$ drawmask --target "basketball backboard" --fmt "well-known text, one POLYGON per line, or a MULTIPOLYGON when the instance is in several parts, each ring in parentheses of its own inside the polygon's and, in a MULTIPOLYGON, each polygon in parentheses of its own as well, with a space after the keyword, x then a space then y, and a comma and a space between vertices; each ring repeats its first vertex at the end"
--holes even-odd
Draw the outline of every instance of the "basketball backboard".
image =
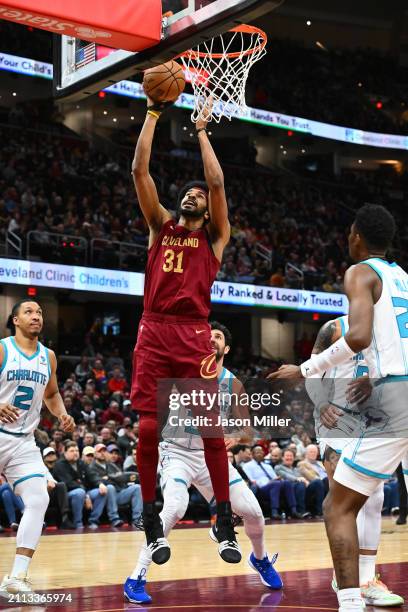
POLYGON ((95 93, 117 82, 130 77, 139 71, 172 59, 198 42, 208 39, 239 24, 249 22, 273 10, 285 0, 163 0, 162 39, 159 44, 138 53, 133 53, 121 50, 114 50, 71 37, 54 35, 54 94, 57 99, 77 100, 95 93))

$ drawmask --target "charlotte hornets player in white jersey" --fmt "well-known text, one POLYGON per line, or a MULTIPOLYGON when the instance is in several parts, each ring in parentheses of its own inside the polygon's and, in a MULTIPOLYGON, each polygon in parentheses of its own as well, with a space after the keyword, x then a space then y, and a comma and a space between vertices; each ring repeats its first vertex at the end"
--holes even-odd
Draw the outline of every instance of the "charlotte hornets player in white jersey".
POLYGON ((45 512, 49 501, 45 475, 46 471, 39 448, 35 445, 34 432, 38 425, 43 401, 52 414, 59 419, 61 428, 65 431, 73 431, 75 422, 66 412, 57 384, 55 355, 40 343, 38 338, 43 326, 43 317, 41 307, 36 302, 24 301, 13 306, 12 319, 15 329, 15 336, 2 339, 0 343, 0 473, 4 474, 17 495, 22 497, 25 509, 16 536, 16 555, 10 575, 5 577, 0 587, 0 596, 7 597, 11 593, 32 593, 31 584, 27 578, 28 567, 37 546, 41 534, 45 512))
MULTIPOLYGON (((327 448, 333 449, 339 456, 344 449, 355 437, 359 437, 364 429, 365 423, 363 416, 356 402, 352 403, 346 398, 350 380, 368 375, 369 370, 364 354, 360 352, 342 363, 324 373, 323 377, 319 377, 321 384, 315 378, 306 379, 306 388, 316 406, 314 415, 315 419, 316 435, 319 443, 320 453, 323 460, 327 448), (324 406, 324 418, 321 420, 321 410, 324 406), (334 417, 333 422, 329 420, 334 417)), ((346 315, 324 324, 319 332, 312 354, 317 354, 329 346, 335 341, 345 335, 348 330, 348 316, 346 315)))
MULTIPOLYGON (((364 431, 367 421, 364 408, 366 400, 370 398, 372 389, 369 377, 369 369, 364 353, 361 352, 326 372, 323 377, 321 387, 317 379, 306 379, 306 387, 315 405, 316 436, 318 436, 321 456, 331 485, 337 464, 343 451, 355 438, 359 438, 364 431), (355 380, 350 386, 350 378, 355 380), (349 400, 351 394, 354 401, 349 400)), ((377 487, 360 510, 357 517, 357 528, 359 544, 359 571, 362 596, 366 604, 380 607, 401 606, 404 602, 403 598, 389 590, 383 582, 378 580, 376 570, 376 561, 381 532, 382 509, 384 498, 384 485, 381 479, 377 487)), ((318 333, 312 354, 319 354, 348 332, 348 316, 346 315, 324 324, 318 333)), ((337 591, 336 581, 333 577, 332 588, 337 591)))
MULTIPOLYGON (((185 514, 189 501, 188 489, 193 484, 209 503, 214 495, 208 469, 205 462, 203 444, 199 432, 189 428, 166 427, 163 432, 164 441, 160 445, 160 472, 164 503, 160 516, 163 521, 165 538, 174 526, 185 514)), ((273 566, 276 556, 270 561, 265 550, 263 513, 255 496, 245 483, 236 469, 230 462, 229 469, 230 498, 233 512, 243 518, 244 527, 252 545, 252 552, 248 561, 250 566, 258 573, 263 584, 273 589, 279 589, 283 586, 281 579, 273 566)), ((226 327, 214 321, 211 325, 211 338, 212 348, 216 351, 217 371, 221 396, 221 413, 226 416, 231 415, 233 409, 230 403, 230 393, 241 393, 242 385, 223 365, 224 357, 230 350, 231 334, 226 327)), ((152 561, 150 552, 145 545, 141 549, 137 565, 132 574, 126 581, 124 589, 125 598, 132 603, 150 603, 152 599, 145 589, 147 572, 152 561)), ((210 537, 217 542, 215 527, 210 530, 210 537)), ((238 440, 226 439, 227 449, 238 440)))
POLYGON ((345 447, 335 472, 333 484, 325 501, 324 514, 339 589, 338 596, 341 612, 365 609, 359 588, 358 547, 356 528, 356 517, 361 507, 376 488, 380 480, 388 479, 408 451, 408 413, 405 406, 401 405, 401 398, 405 396, 408 378, 408 276, 400 267, 387 262, 386 254, 392 244, 397 226, 392 216, 384 207, 371 204, 364 206, 358 210, 349 235, 349 250, 351 258, 358 263, 347 270, 344 283, 349 303, 349 331, 329 348, 299 366, 283 366, 276 376, 283 378, 312 377, 345 362, 352 356, 372 346, 377 372, 381 377, 374 391, 386 416, 390 417, 382 432, 382 437, 375 438, 364 436, 345 447))

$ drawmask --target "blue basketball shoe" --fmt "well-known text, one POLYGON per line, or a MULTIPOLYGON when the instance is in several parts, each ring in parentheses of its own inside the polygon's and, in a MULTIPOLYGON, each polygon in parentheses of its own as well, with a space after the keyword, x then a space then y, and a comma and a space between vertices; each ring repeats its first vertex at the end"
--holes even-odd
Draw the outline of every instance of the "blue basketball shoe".
POLYGON ((277 590, 283 588, 283 582, 278 572, 275 570, 273 566, 277 559, 278 553, 275 554, 270 561, 267 555, 261 560, 256 559, 252 552, 248 560, 248 563, 251 568, 258 572, 262 583, 269 588, 277 590))
POLYGON ((146 569, 142 570, 137 579, 132 579, 128 577, 124 585, 124 596, 129 602, 139 604, 147 604, 152 602, 151 596, 146 592, 145 588, 146 584, 146 580, 142 578, 146 575, 146 569))

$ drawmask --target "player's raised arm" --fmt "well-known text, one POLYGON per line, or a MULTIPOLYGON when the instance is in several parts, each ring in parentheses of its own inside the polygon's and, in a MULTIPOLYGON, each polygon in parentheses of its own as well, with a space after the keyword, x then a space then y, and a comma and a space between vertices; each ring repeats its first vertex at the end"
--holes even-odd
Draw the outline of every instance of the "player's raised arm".
MULTIPOLYGON (((132 165, 132 173, 139 203, 144 217, 149 227, 150 233, 149 242, 149 246, 153 243, 155 238, 160 231, 163 224, 172 217, 170 214, 160 203, 156 187, 153 179, 150 174, 149 169, 152 145, 156 124, 160 115, 160 111, 148 109, 145 121, 137 142, 134 159, 132 165)), ((154 104, 148 98, 148 106, 154 104)))
POLYGON ((218 260, 221 261, 224 249, 230 238, 230 224, 228 218, 228 210, 226 196, 224 186, 224 179, 223 172, 209 139, 206 130, 207 121, 199 120, 196 124, 196 128, 203 162, 205 179, 209 189, 209 208, 210 220, 208 225, 208 229, 214 253, 218 260))
POLYGON ((61 395, 59 391, 56 373, 57 364, 55 355, 53 351, 49 351, 51 372, 49 381, 44 394, 44 402, 51 413, 58 418, 62 429, 68 432, 74 430, 75 426, 74 418, 67 414, 61 395))

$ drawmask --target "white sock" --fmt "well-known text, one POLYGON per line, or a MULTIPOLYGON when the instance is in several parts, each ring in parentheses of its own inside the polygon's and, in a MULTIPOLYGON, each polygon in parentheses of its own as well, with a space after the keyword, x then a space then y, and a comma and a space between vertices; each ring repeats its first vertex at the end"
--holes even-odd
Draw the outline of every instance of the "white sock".
POLYGON ((340 608, 343 611, 361 611, 363 608, 363 600, 362 600, 360 588, 349 588, 339 590, 337 594, 340 608))
POLYGON ((359 554, 359 568, 360 584, 364 585, 371 581, 375 578, 376 555, 363 555, 359 554))
POLYGON ((137 564, 132 573, 130 577, 132 579, 138 579, 140 575, 146 580, 147 572, 149 567, 152 562, 151 556, 148 551, 146 545, 143 545, 140 552, 137 564))
POLYGON ((27 576, 28 570, 29 565, 31 561, 31 558, 27 556, 19 554, 16 554, 12 570, 10 576, 12 577, 16 577, 22 574, 25 578, 27 576))

